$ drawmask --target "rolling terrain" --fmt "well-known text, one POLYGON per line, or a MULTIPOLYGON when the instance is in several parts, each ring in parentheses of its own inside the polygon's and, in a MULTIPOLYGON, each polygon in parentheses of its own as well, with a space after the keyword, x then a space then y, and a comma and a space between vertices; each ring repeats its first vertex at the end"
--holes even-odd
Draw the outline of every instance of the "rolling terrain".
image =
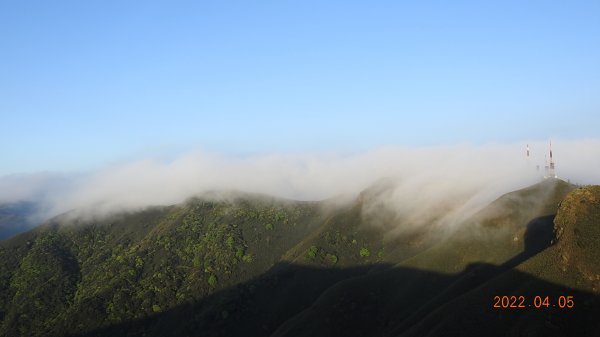
POLYGON ((67 213, 0 243, 0 336, 475 336, 587 336, 600 335, 600 211, 600 186, 577 188, 559 180, 547 180, 534 186, 504 195, 450 230, 443 231, 437 226, 416 226, 407 218, 387 208, 372 208, 388 191, 385 184, 368 189, 350 203, 341 206, 328 202, 301 202, 235 192, 193 198, 182 204, 99 218, 67 213), (523 297, 525 308, 493 308, 495 296, 523 297), (573 301, 571 308, 557 306, 561 295, 573 301), (548 298, 548 304, 534 305, 534 297, 548 298))

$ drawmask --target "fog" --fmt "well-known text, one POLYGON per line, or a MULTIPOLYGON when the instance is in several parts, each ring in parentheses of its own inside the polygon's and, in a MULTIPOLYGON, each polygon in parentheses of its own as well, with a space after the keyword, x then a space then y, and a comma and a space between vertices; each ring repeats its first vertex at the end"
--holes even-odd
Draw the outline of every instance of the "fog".
MULTIPOLYGON (((548 143, 539 141, 507 144, 425 146, 415 147, 393 146, 352 154, 321 153, 256 155, 252 156, 230 156, 200 151, 189 153, 168 161, 152 158, 109 165, 90 172, 21 174, 0 177, 0 204, 24 200, 41 204, 39 218, 46 218, 76 209, 97 216, 116 212, 137 210, 154 205, 172 205, 204 192, 235 190, 300 200, 320 200, 330 198, 350 200, 382 178, 387 178, 391 187, 378 202, 392 208, 414 223, 429 221, 433 218, 450 225, 471 214, 504 193, 536 183, 542 179, 545 156, 548 150, 548 143), (525 155, 526 143, 530 148, 530 158, 525 155), (440 212, 446 215, 439 220, 440 212)), ((559 178, 580 184, 596 184, 600 182, 600 139, 583 140, 557 140, 553 142, 553 153, 559 178)))

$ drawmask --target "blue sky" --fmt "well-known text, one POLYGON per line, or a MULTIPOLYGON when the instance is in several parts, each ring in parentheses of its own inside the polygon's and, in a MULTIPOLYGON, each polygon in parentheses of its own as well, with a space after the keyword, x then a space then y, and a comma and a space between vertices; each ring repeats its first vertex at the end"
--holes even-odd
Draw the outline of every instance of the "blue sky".
POLYGON ((3 1, 0 5, 0 175, 20 172, 84 170, 116 160, 149 155, 169 156, 196 149, 236 155, 271 152, 336 151, 361 151, 387 145, 414 145, 515 142, 530 139, 567 138, 597 138, 600 125, 600 2, 596 1, 388 1, 188 1, 3 1))

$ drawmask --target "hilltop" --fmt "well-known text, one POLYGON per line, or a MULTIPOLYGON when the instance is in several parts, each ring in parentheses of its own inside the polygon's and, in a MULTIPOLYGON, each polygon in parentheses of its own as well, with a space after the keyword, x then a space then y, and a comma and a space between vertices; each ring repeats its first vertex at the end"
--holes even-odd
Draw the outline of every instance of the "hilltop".
POLYGON ((100 218, 61 215, 36 228, 0 243, 0 334, 38 336, 182 336, 191 335, 213 336, 232 335, 257 336, 389 336, 456 335, 467 336, 516 334, 543 335, 592 335, 600 331, 593 317, 600 315, 600 274, 598 262, 600 252, 600 186, 578 188, 559 180, 553 179, 504 195, 442 235, 438 226, 417 226, 393 211, 376 203, 389 192, 384 183, 367 190, 352 202, 337 207, 327 202, 302 202, 238 193, 220 199, 208 196, 190 199, 183 204, 100 218), (556 299, 562 295, 574 296, 576 306, 570 310, 558 308, 493 309, 494 296, 524 296, 529 304, 537 294, 556 299))

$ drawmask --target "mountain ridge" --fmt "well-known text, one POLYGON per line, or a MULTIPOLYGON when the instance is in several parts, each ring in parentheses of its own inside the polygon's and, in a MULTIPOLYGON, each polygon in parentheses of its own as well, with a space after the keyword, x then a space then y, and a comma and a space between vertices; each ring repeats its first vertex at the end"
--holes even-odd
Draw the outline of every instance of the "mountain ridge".
MULTIPOLYGON (((0 243, 0 334, 8 336, 16 334, 62 336, 122 335, 216 335, 231 334, 289 336, 312 335, 333 336, 332 327, 342 323, 345 336, 360 335, 357 321, 367 325, 375 335, 390 336, 419 335, 456 327, 439 312, 450 312, 471 300, 477 306, 491 308, 490 289, 507 289, 503 295, 516 294, 525 284, 538 284, 538 289, 548 289, 549 296, 559 291, 575 293, 590 303, 591 309, 578 312, 581 317, 598 311, 597 271, 593 259, 600 251, 594 241, 585 241, 583 250, 574 228, 590 237, 597 234, 599 190, 595 187, 577 188, 557 179, 549 181, 501 196, 446 237, 427 238, 429 229, 401 231, 393 237, 386 232, 388 228, 377 225, 381 220, 394 221, 394 217, 383 214, 373 226, 363 211, 369 194, 362 193, 354 202, 334 208, 324 206, 323 202, 300 202, 264 197, 248 197, 216 199, 191 199, 180 205, 157 207, 141 212, 119 215, 85 223, 58 217, 39 227, 0 243), (584 256, 584 263, 559 264, 547 266, 549 262, 568 256, 584 256), (581 199, 589 208, 585 216, 578 215, 581 199)), ((503 313, 526 329, 543 330, 544 323, 534 319, 529 326, 524 318, 535 313, 530 310, 519 315, 507 309, 469 315, 474 320, 493 319, 503 332, 510 332, 509 320, 500 325, 497 315, 503 313)), ((573 318, 564 323, 551 321, 564 334, 580 318, 573 318)), ((588 324, 576 331, 582 331, 596 328, 588 324)), ((554 318, 565 313, 553 311, 554 318)))

